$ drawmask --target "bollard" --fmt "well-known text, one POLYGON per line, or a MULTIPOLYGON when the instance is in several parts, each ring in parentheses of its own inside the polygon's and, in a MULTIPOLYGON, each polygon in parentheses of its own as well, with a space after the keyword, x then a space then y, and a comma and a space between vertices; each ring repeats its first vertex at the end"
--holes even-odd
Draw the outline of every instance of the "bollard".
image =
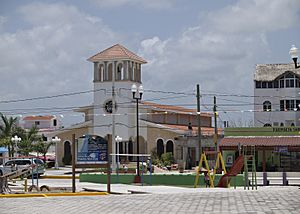
POLYGON ((283 180, 282 178, 283 182, 283 186, 287 186, 288 184, 287 176, 286 172, 283 172, 282 174, 283 180))
POLYGON ((3 182, 4 179, 1 175, 0 177, 0 193, 1 195, 4 191, 4 180, 3 182))
POLYGON ((267 173, 268 172, 263 172, 263 186, 268 186, 267 173))
POLYGON ((24 191, 27 192, 28 192, 28 189, 27 178, 24 178, 24 191))

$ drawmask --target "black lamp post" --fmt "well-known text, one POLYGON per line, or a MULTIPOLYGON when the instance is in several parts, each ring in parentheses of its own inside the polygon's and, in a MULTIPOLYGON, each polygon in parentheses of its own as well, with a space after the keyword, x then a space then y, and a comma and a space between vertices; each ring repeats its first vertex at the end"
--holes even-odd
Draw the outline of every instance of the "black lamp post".
POLYGON ((294 62, 295 66, 295 69, 300 68, 300 66, 298 66, 297 62, 298 54, 299 52, 297 47, 294 46, 296 45, 292 45, 291 49, 290 49, 289 53, 294 62))
POLYGON ((136 140, 137 146, 137 174, 135 178, 135 182, 138 183, 140 183, 140 178, 139 161, 139 121, 138 106, 139 100, 143 99, 142 98, 143 90, 143 88, 141 84, 138 88, 134 83, 131 88, 132 93, 133 97, 136 101, 136 126, 137 136, 136 140))

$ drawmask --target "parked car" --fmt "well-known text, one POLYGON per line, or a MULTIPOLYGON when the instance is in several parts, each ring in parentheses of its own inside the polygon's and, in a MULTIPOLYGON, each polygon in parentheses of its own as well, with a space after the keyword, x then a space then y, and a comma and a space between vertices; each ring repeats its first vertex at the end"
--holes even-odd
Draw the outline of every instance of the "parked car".
POLYGON ((45 169, 44 162, 41 160, 37 158, 28 158, 26 159, 13 159, 6 162, 5 163, 5 164, 0 166, 0 176, 17 170, 24 169, 24 170, 28 168, 30 166, 38 166, 34 168, 33 173, 34 175, 38 174, 38 176, 39 176, 45 173, 45 169))

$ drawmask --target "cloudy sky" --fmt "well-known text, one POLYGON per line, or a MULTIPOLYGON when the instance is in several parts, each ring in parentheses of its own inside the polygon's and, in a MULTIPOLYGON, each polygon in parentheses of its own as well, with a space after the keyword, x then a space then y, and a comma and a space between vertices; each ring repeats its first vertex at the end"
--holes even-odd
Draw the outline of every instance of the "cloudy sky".
MULTIPOLYGON (((165 94, 147 93, 147 90, 153 90, 183 92, 194 92, 196 84, 200 84, 203 95, 201 110, 211 111, 212 96, 208 94, 217 94, 221 119, 230 121, 249 120, 249 114, 242 112, 253 109, 253 98, 240 98, 235 95, 253 95, 253 76, 256 64, 267 63, 287 63, 291 62, 288 52, 293 43, 300 48, 300 0, 227 0, 217 1, 195 0, 68 0, 62 1, 46 0, 42 1, 20 0, 0 0, 0 72, 1 76, 0 93, 0 111, 9 114, 38 114, 52 112, 63 115, 65 125, 84 119, 68 110, 72 107, 88 105, 92 102, 91 93, 30 101, 25 99, 92 90, 93 65, 85 59, 96 53, 117 43, 121 44, 146 59, 149 63, 143 67, 143 83, 145 90, 145 99, 164 98, 165 94), (225 103, 244 103, 244 106, 221 106, 225 103), (230 110, 241 110, 240 113, 229 115, 230 110), (16 102, 5 102, 22 99, 26 101, 16 102), (219 94, 234 95, 227 98, 219 94)), ((185 105, 195 103, 195 97, 191 96, 183 98, 174 97, 169 99, 160 99, 159 103, 185 105)))

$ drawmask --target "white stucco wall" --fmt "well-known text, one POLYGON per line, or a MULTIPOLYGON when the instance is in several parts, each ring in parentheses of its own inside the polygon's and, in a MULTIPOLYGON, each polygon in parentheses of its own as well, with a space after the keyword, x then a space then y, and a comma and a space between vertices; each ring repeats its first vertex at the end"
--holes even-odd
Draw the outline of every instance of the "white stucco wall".
POLYGON ((280 100, 295 100, 300 99, 300 88, 278 88, 264 89, 260 88, 258 89, 254 88, 254 104, 255 102, 254 109, 255 109, 254 116, 255 126, 262 126, 267 123, 273 124, 274 122, 278 122, 278 124, 282 123, 287 126, 292 120, 296 126, 300 125, 299 117, 300 119, 300 111, 280 111, 280 100), (265 111, 263 112, 263 101, 270 101, 272 105, 272 111, 269 112, 265 111))

